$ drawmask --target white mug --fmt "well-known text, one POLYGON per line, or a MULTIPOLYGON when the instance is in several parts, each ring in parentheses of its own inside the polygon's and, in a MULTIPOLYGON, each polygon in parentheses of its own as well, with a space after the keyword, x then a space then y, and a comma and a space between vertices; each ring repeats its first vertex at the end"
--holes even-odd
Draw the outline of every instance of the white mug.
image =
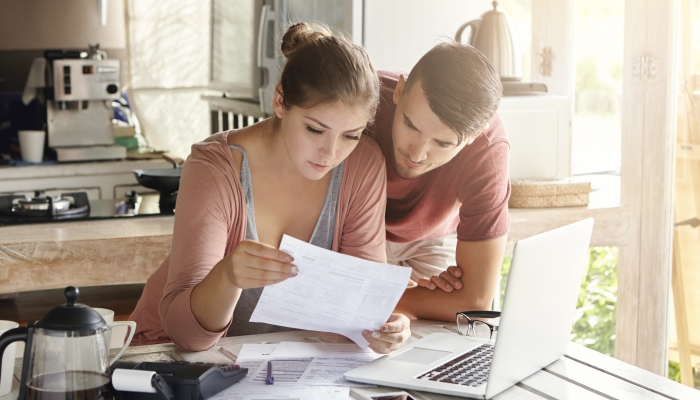
POLYGON ((18 132, 20 149, 22 158, 23 161, 36 163, 40 163, 43 159, 45 135, 45 131, 27 130, 22 130, 18 132))
POLYGON ((129 326, 129 333, 123 345, 119 344, 115 347, 123 346, 121 350, 110 363, 111 364, 119 359, 127 349, 132 340, 135 333, 136 326, 136 322, 132 321, 114 321, 114 311, 109 309, 101 308, 92 308, 101 315, 110 328, 109 330, 105 331, 105 340, 110 349, 111 348, 112 334, 115 326, 129 326))
MULTIPOLYGON (((16 341, 6 348, 2 357, 2 370, 0 378, 0 397, 11 393, 14 372, 16 351, 16 341)), ((11 321, 0 320, 0 335, 9 330, 19 327, 19 323, 11 321)))

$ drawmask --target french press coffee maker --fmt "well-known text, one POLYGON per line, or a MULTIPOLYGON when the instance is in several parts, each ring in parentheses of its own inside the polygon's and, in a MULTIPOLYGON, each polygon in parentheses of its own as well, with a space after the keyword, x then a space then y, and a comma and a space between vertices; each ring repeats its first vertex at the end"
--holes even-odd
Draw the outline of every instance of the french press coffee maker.
POLYGON ((108 348, 104 333, 109 327, 99 313, 87 306, 76 302, 80 291, 72 286, 66 288, 64 292, 67 303, 56 307, 50 311, 39 320, 26 326, 9 330, 0 336, 0 360, 6 347, 16 341, 25 341, 26 345, 24 354, 18 400, 113 400, 113 390, 110 379, 108 348))

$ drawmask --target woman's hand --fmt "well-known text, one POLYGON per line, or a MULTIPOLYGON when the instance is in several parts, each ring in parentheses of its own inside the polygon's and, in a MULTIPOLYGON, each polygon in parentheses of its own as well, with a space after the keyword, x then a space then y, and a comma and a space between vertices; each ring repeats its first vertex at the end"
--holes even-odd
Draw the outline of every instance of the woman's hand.
POLYGON ((244 289, 260 287, 271 285, 285 280, 298 274, 298 268, 294 265, 292 256, 284 252, 269 245, 249 240, 243 240, 228 257, 230 264, 228 271, 228 276, 232 284, 239 288, 244 289))
POLYGON ((383 324, 379 331, 373 331, 367 330, 363 331, 363 336, 370 344, 370 348, 377 353, 386 354, 403 346, 411 335, 410 326, 410 321, 405 315, 393 312, 387 322, 383 324))

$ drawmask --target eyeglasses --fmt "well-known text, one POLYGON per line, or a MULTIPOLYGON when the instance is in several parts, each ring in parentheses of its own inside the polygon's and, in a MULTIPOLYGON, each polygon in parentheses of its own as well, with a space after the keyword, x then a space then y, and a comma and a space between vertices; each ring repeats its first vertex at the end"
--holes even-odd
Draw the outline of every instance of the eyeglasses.
POLYGON ((492 339, 493 333, 498 331, 498 326, 493 324, 476 318, 482 318, 491 319, 500 317, 500 311, 464 311, 456 314, 456 323, 459 334, 467 336, 482 337, 492 339))

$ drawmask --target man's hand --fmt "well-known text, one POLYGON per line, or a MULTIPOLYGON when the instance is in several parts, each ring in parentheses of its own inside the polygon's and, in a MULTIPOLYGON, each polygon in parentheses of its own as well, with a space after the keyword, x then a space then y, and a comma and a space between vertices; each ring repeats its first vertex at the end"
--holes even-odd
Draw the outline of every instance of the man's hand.
POLYGON ((456 289, 460 289, 463 287, 463 283, 460 278, 462 277, 462 270, 457 266, 450 266, 449 268, 438 275, 434 275, 429 280, 426 276, 417 282, 417 286, 426 288, 432 290, 439 288, 446 292, 451 292, 456 289))
MULTIPOLYGON (((445 289, 439 290, 430 290, 424 286, 405 291, 395 310, 411 318, 430 319, 450 322, 454 322, 456 313, 466 310, 489 310, 495 294, 507 240, 506 235, 498 238, 477 242, 466 242, 458 240, 455 257, 459 268, 451 267, 444 273, 440 274, 441 281, 436 278, 424 283, 449 282, 450 276, 459 280, 461 284, 460 289, 453 289, 449 294, 445 289)), ((451 287, 455 283, 449 283, 451 287)))
POLYGON ((376 331, 367 330, 363 331, 363 337, 370 343, 370 347, 374 352, 382 354, 387 354, 403 346, 411 335, 410 326, 410 321, 405 315, 397 313, 392 313, 388 321, 381 326, 380 330, 376 331))

